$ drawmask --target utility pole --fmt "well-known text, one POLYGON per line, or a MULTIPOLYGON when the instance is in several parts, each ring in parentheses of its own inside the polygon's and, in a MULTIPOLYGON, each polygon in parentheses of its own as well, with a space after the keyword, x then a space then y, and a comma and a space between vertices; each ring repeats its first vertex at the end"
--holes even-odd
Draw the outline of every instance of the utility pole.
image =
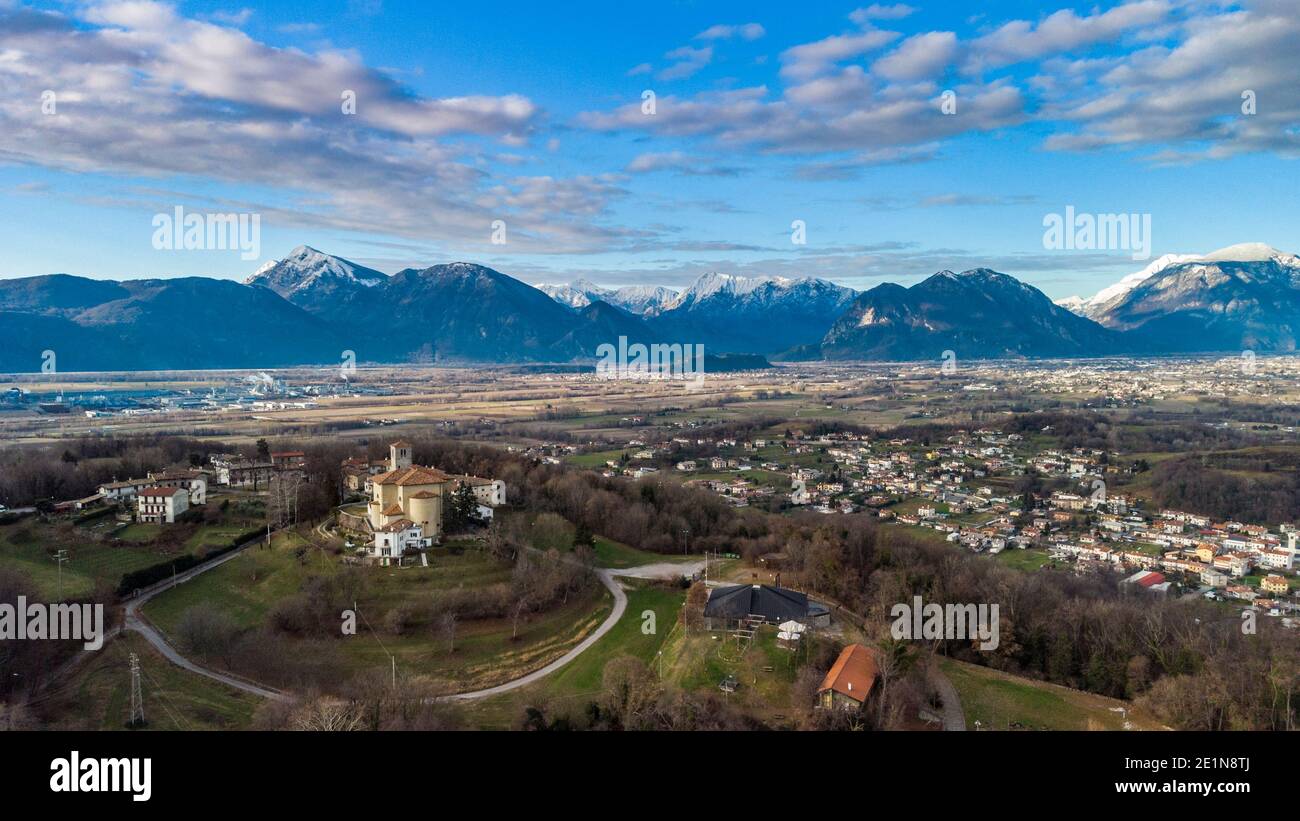
POLYGON ((53 558, 58 562, 58 600, 62 602, 62 597, 61 572, 63 564, 68 558, 67 551, 63 549, 58 550, 53 558))
POLYGON ((141 673, 137 654, 131 652, 129 659, 131 678, 131 711, 128 726, 142 726, 145 722, 144 710, 141 681, 141 673))

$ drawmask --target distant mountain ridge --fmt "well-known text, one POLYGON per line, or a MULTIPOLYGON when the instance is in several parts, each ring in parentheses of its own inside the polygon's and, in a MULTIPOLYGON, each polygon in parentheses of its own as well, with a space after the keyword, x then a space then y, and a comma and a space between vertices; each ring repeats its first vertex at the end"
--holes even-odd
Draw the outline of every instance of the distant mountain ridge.
POLYGON ((1300 258, 1260 243, 1242 243, 1205 254, 1168 254, 1154 261, 1143 270, 1127 276, 1089 298, 1070 297, 1057 303, 1110 328, 1125 332, 1140 349, 1173 353, 1218 350, 1290 351, 1300 340, 1300 293, 1300 258))
POLYGON ((958 273, 943 270, 908 288, 888 282, 859 295, 822 340, 818 352, 827 359, 939 360, 947 350, 962 358, 1103 356, 1120 352, 1125 348, 1120 335, 1057 305, 1037 289, 1003 273, 981 268, 958 273))
POLYGON ((259 285, 269 288, 291 302, 310 311, 331 302, 346 299, 360 290, 378 287, 388 282, 388 275, 342 258, 326 254, 304 245, 293 249, 285 259, 266 263, 245 280, 246 285, 259 285))
POLYGON ((815 278, 743 277, 711 271, 703 275, 664 307, 654 320, 655 326, 673 338, 691 340, 712 349, 743 353, 775 353, 819 341, 858 293, 854 290, 815 278))
POLYGON ((597 301, 618 307, 637 315, 655 314, 678 295, 678 291, 660 286, 624 286, 614 289, 603 288, 585 280, 580 279, 566 285, 540 284, 536 288, 561 303, 576 309, 584 308, 597 301))
POLYGON ((361 362, 560 363, 590 360, 599 345, 618 341, 702 344, 710 357, 733 353, 736 364, 774 356, 789 359, 937 359, 950 349, 960 358, 1034 357, 1039 358, 1241 350, 1293 351, 1300 340, 1300 258, 1255 243, 1200 256, 1169 255, 1090 298, 1071 301, 1075 314, 1013 277, 983 267, 959 273, 942 271, 909 288, 887 283, 861 293, 817 278, 745 277, 709 271, 681 292, 656 286, 600 287, 581 280, 570 285, 534 287, 501 272, 470 262, 447 263, 389 274, 304 246, 254 272, 244 283, 195 277, 114 282, 60 274, 0 281, 0 371, 38 371, 45 351, 54 350, 60 371, 271 367, 339 363, 343 351, 354 351, 361 362))

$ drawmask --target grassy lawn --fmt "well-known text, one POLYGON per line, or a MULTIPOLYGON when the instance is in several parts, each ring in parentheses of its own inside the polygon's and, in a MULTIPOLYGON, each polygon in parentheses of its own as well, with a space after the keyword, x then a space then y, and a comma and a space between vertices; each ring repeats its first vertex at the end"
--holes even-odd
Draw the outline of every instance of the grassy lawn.
POLYGON ((792 687, 806 649, 791 651, 778 646, 775 626, 767 625, 760 628, 751 646, 742 652, 733 637, 721 631, 697 630, 689 634, 678 632, 664 651, 664 678, 687 690, 719 693, 722 679, 733 675, 739 687, 726 697, 747 712, 760 718, 780 721, 798 712, 792 703, 792 687))
POLYGON ((996 559, 1007 566, 1024 571, 1033 571, 1053 562, 1046 551, 1030 548, 1024 549, 1008 548, 997 554, 996 559))
MULTIPOLYGON (((460 621, 452 652, 429 625, 416 625, 403 635, 395 635, 386 628, 384 614, 404 604, 422 605, 453 589, 482 589, 510 583, 511 567, 476 549, 459 554, 431 556, 429 566, 358 568, 364 575, 357 635, 326 643, 322 652, 336 653, 341 668, 347 673, 390 667, 390 652, 401 672, 425 676, 450 693, 500 684, 548 664, 582 640, 602 622, 612 608, 612 596, 594 580, 586 594, 575 596, 566 604, 524 617, 517 638, 512 639, 513 625, 508 617, 460 621)), ((310 576, 340 572, 341 566, 335 558, 317 550, 308 550, 301 562, 294 551, 307 543, 295 534, 280 534, 270 548, 253 547, 223 565, 151 600, 143 611, 165 634, 174 635, 185 611, 201 602, 215 606, 246 629, 262 625, 278 602, 300 591, 310 576)))
POLYGON ((234 500, 225 506, 209 503, 205 512, 215 520, 207 523, 167 525, 132 523, 121 527, 110 514, 79 525, 67 517, 54 517, 46 521, 32 517, 0 528, 0 565, 11 566, 29 574, 43 597, 56 599, 59 589, 59 566, 53 557, 58 550, 68 551, 62 569, 62 592, 65 597, 79 597, 91 594, 97 585, 115 588, 125 574, 186 554, 200 554, 228 544, 237 536, 256 526, 260 500, 234 500), (191 534, 180 545, 165 537, 178 532, 191 534))
POLYGON ((293 556, 293 548, 305 543, 295 534, 282 534, 277 536, 272 548, 258 547, 249 548, 228 562, 150 600, 143 608, 145 615, 165 633, 173 634, 182 614, 188 609, 200 603, 208 603, 230 616, 239 626, 249 628, 261 623, 276 602, 297 592, 312 572, 332 572, 338 566, 332 561, 322 560, 319 553, 310 554, 306 565, 302 564, 293 556))
POLYGON ((120 529, 113 534, 117 538, 129 542, 142 544, 154 542, 163 533, 163 525, 150 523, 132 523, 120 529))
POLYGON ((0 563, 29 574, 41 596, 54 601, 59 594, 59 565, 52 557, 60 548, 67 551, 67 558, 62 567, 62 593, 65 598, 85 596, 93 592, 97 582, 114 587, 124 574, 152 565, 165 557, 146 546, 122 546, 102 545, 76 538, 75 531, 63 532, 53 527, 36 522, 22 522, 0 528, 0 563))
POLYGON ((246 728, 262 699, 184 670, 168 662, 136 633, 126 633, 109 642, 103 649, 75 670, 51 710, 65 718, 55 723, 58 729, 93 730, 123 730, 129 713, 130 699, 129 652, 138 654, 142 674, 142 693, 148 730, 231 730, 246 728))
POLYGON ((701 559, 699 555, 679 554, 662 554, 643 551, 598 535, 595 539, 595 555, 599 566, 608 568, 621 569, 666 562, 688 562, 701 559))
POLYGON ((620 621, 596 643, 568 665, 539 682, 516 691, 473 703, 467 707, 473 725, 488 729, 515 729, 526 706, 549 705, 548 711, 580 711, 585 704, 600 697, 605 666, 611 659, 624 655, 636 657, 654 668, 658 652, 671 635, 677 635, 677 617, 685 598, 685 590, 648 585, 636 585, 627 589, 628 607, 620 621), (655 613, 655 633, 642 632, 646 610, 655 613))
POLYGON ((1162 729, 1156 720, 1135 710, 1129 702, 1096 695, 1053 684, 1022 678, 983 667, 949 659, 940 659, 940 666, 959 692, 968 728, 973 729, 977 720, 983 729, 1012 729, 1013 722, 1022 726, 1016 729, 1059 730, 1124 730, 1125 717, 1120 708, 1126 710, 1131 729, 1162 729))
POLYGON ((630 455, 638 449, 630 449, 611 450, 569 455, 563 458, 567 463, 584 468, 603 468, 608 460, 619 460, 625 452, 630 455))

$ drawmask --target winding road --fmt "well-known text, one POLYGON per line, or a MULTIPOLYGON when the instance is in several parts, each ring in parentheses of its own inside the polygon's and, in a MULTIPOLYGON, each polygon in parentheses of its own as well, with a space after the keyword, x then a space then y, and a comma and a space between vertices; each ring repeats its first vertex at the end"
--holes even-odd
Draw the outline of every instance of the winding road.
MULTIPOLYGON (((198 665, 179 653, 141 613, 140 608, 155 596, 231 560, 248 548, 261 542, 260 538, 251 541, 236 549, 140 591, 125 607, 124 629, 137 632, 167 659, 186 670, 218 681, 242 691, 270 699, 289 700, 290 695, 250 681, 198 665)), ((619 570, 595 569, 596 575, 614 597, 614 608, 597 629, 561 657, 539 669, 513 680, 488 688, 441 697, 447 701, 469 701, 493 696, 535 683, 570 663, 608 633, 625 613, 628 599, 616 576, 643 578, 668 577, 679 574, 691 575, 703 567, 703 561, 694 563, 661 563, 619 570)))
MULTIPOLYGON (((685 563, 658 563, 623 569, 597 568, 594 573, 614 597, 614 606, 608 617, 588 636, 561 657, 540 668, 521 677, 492 687, 440 697, 439 701, 466 702, 503 694, 538 682, 569 664, 589 649, 612 629, 625 616, 628 600, 618 577, 639 578, 672 578, 679 575, 691 576, 703 569, 704 561, 685 563)), ((139 592, 125 607, 124 629, 137 632, 169 661, 186 670, 260 697, 276 700, 291 700, 290 695, 247 680, 198 665, 180 654, 148 621, 140 612, 141 606, 155 596, 230 560, 262 540, 255 539, 229 552, 139 592)), ((931 682, 940 691, 943 704, 942 716, 945 730, 960 731, 967 729, 959 696, 950 681, 936 668, 931 671, 931 682)))
POLYGON ((176 651, 139 611, 141 606, 160 593, 166 591, 232 559, 248 548, 261 542, 258 538, 211 560, 198 565, 170 579, 143 589, 125 605, 124 629, 137 632, 167 659, 186 670, 221 682, 236 689, 269 699, 288 700, 289 696, 283 693, 249 681, 203 667, 189 660, 176 651))
POLYGON ((469 701, 501 694, 536 682, 567 665, 597 642, 615 626, 626 611, 627 597, 616 577, 651 578, 671 578, 677 575, 690 575, 702 568, 704 563, 700 561, 695 563, 661 563, 617 570, 600 568, 595 570, 597 576, 614 597, 615 603, 612 612, 596 630, 564 655, 547 665, 521 677, 493 687, 442 697, 447 701, 469 701))

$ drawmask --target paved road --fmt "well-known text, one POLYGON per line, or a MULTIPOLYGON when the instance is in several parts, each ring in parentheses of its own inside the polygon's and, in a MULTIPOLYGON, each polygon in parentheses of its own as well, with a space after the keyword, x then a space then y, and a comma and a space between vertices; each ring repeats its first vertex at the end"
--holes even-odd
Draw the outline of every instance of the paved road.
POLYGON ((615 598, 615 606, 609 617, 590 635, 562 657, 540 669, 517 679, 490 688, 447 696, 443 700, 456 701, 474 700, 504 693, 536 682, 567 665, 588 649, 613 628, 624 614, 627 604, 627 598, 617 577, 645 579, 674 578, 684 575, 689 576, 703 569, 704 560, 686 563, 664 562, 623 569, 596 569, 596 574, 615 598))
POLYGON ((622 617, 627 607, 627 597, 621 585, 614 576, 616 572, 626 576, 626 571, 613 571, 606 569, 597 569, 595 573, 605 586, 614 596, 615 602, 612 612, 595 631, 563 656, 547 665, 520 678, 489 688, 446 696, 441 700, 454 701, 469 701, 501 694, 536 682, 567 665, 588 649, 613 628, 622 617))
MULTIPOLYGON (((534 683, 569 664, 608 633, 623 616, 627 606, 627 597, 616 576, 645 579, 666 578, 692 574, 702 570, 702 561, 686 563, 658 563, 620 570, 596 569, 595 574, 614 597, 614 607, 610 614, 594 632, 558 659, 520 678, 493 687, 442 697, 449 701, 470 701, 505 693, 534 683)), ((139 633, 168 660, 187 670, 221 682, 240 690, 271 699, 287 700, 289 696, 284 693, 198 665, 176 651, 139 611, 142 605, 156 595, 232 559, 246 548, 259 543, 259 539, 178 575, 174 581, 166 580, 142 591, 126 605, 124 628, 139 633)))
POLYGON ((948 678, 939 668, 937 660, 933 661, 930 672, 931 683, 938 691, 943 704, 942 716, 945 731, 966 731, 967 727, 959 695, 955 687, 948 678))
POLYGON ((190 661, 175 650, 139 611, 140 607, 156 595, 177 585, 186 582, 204 572, 229 561, 249 547, 260 543, 262 539, 255 539, 238 548, 177 575, 174 580, 166 580, 143 590, 125 605, 124 629, 138 632, 169 661, 189 671, 221 682, 242 691, 270 699, 287 700, 287 695, 260 685, 203 667, 190 661))
POLYGON ((614 575, 642 579, 676 578, 684 575, 689 577, 703 570, 704 560, 692 562, 662 562, 631 568, 612 571, 614 575))

